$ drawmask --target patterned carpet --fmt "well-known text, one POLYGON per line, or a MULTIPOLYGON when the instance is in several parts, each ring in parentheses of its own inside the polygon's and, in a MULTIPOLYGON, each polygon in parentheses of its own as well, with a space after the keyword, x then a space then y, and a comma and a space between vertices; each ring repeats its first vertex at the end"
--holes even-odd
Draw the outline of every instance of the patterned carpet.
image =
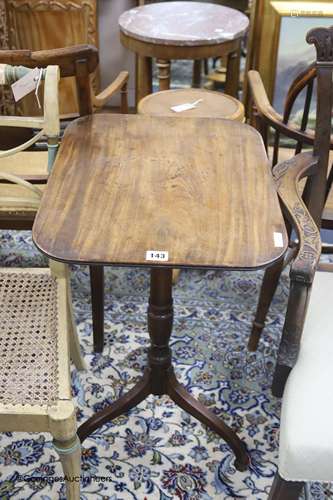
MULTIPOLYGON (((233 456, 228 446, 212 432, 175 406, 167 397, 157 398, 151 396, 134 410, 102 428, 84 443, 82 462, 82 499, 139 500, 201 500, 238 498, 266 500, 276 468, 280 401, 270 396, 270 385, 287 296, 288 276, 284 276, 275 298, 265 333, 257 353, 248 353, 246 346, 261 279, 262 273, 183 271, 174 290, 175 318, 172 340, 173 354, 177 375, 189 390, 233 427, 246 442, 251 455, 251 464, 248 472, 237 472, 233 464, 233 456)), ((93 354, 88 269, 75 267, 72 274, 75 312, 83 351, 89 368, 84 374, 72 370, 73 390, 77 407, 77 419, 81 422, 132 387, 142 373, 146 358, 148 341, 146 318, 149 276, 146 271, 130 269, 108 269, 106 279, 106 345, 102 355, 93 354)), ((63 483, 56 479, 62 475, 60 463, 47 434, 0 433, 0 499, 26 499, 34 498, 44 500, 65 498, 63 483), (44 482, 33 482, 33 477, 46 477, 44 482)), ((1 232, 0 255, 2 266, 42 265, 46 262, 32 245, 29 232, 1 232)), ((333 488, 314 484, 307 491, 307 497, 316 499, 333 498, 333 488)))

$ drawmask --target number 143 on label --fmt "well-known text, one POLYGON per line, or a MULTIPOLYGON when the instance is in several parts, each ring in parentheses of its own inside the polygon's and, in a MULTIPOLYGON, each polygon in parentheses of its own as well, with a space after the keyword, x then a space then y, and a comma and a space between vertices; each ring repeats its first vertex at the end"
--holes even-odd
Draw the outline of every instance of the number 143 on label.
POLYGON ((146 251, 146 261, 168 261, 168 251, 152 250, 148 250, 150 251, 146 251))

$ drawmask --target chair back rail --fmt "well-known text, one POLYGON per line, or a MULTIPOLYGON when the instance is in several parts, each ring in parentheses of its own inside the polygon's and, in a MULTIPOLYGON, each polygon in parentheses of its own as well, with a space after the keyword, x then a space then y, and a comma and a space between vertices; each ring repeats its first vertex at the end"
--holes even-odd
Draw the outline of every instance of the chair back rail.
MULTIPOLYGON (((314 81, 316 77, 316 68, 315 63, 312 63, 294 79, 288 91, 285 102, 283 116, 283 123, 288 124, 295 103, 301 92, 305 89, 306 93, 304 107, 302 114, 300 130, 303 132, 307 130, 310 109, 313 93, 314 81)), ((280 142, 280 134, 279 130, 276 130, 274 136, 273 154, 272 161, 272 167, 278 163, 280 142)), ((300 138, 297 142, 295 150, 295 154, 301 153, 304 142, 300 138)))

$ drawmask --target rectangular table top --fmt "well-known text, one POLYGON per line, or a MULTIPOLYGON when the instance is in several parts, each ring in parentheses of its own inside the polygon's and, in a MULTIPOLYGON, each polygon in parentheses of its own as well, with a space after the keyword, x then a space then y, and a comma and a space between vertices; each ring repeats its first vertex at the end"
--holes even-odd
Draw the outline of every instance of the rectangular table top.
POLYGON ((98 114, 76 120, 67 128, 33 227, 33 238, 39 249, 50 257, 67 262, 78 263, 126 265, 160 265, 173 267, 246 268, 264 267, 282 256, 286 249, 288 240, 274 184, 260 135, 252 127, 237 122, 215 119, 98 114))

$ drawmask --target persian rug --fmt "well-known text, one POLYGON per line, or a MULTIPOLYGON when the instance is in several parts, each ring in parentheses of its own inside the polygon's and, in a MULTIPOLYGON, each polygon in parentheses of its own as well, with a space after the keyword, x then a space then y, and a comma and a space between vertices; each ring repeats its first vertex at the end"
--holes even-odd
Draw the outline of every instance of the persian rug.
MULTIPOLYGON (((276 470, 278 445, 280 401, 271 395, 270 388, 280 334, 282 328, 288 290, 288 274, 284 275, 275 297, 258 351, 252 354, 247 351, 247 343, 263 272, 181 271, 179 282, 174 288, 175 318, 172 339, 173 357, 177 375, 186 388, 238 432, 247 445, 252 460, 246 473, 235 470, 233 453, 222 439, 177 407, 165 396, 161 398, 151 396, 128 414, 121 416, 97 431, 83 443, 82 457, 81 500, 157 500, 266 499, 276 470)), ((82 347, 88 370, 78 373, 72 366, 72 383, 79 424, 131 388, 142 374, 147 355, 148 340, 146 313, 149 288, 149 273, 143 270, 111 268, 106 269, 105 346, 102 354, 93 353, 89 276, 87 267, 74 267, 71 275, 76 319, 82 347)), ((61 466, 49 434, 3 433, 0 437, 0 499, 66 499, 61 466)), ((0 237, 0 259, 3 266, 43 266, 47 261, 33 246, 30 232, 1 232, 0 237)), ((333 486, 314 484, 307 488, 306 497, 320 500, 333 497, 333 486)))

